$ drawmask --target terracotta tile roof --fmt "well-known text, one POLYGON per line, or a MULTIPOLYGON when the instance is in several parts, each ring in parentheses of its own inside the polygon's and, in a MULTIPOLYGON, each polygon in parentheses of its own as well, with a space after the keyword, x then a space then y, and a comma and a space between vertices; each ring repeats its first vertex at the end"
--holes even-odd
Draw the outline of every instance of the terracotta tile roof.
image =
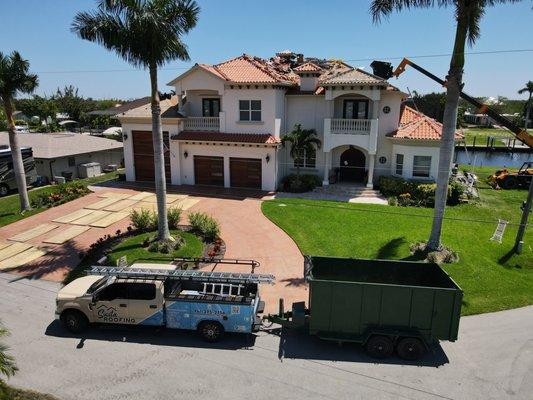
POLYGON ((278 144, 280 140, 269 134, 238 133, 227 133, 207 131, 183 131, 172 137, 173 140, 188 141, 220 142, 240 143, 261 144, 278 144))
POLYGON ((294 72, 320 72, 323 70, 318 65, 312 62, 307 62, 305 63, 300 65, 293 69, 294 72))
MULTIPOLYGON (((418 111, 406 106, 403 109, 400 121, 400 127, 389 135, 387 136, 394 138, 417 140, 440 140, 442 135, 442 124, 418 111)), ((456 140, 462 139, 463 135, 458 131, 456 131, 455 136, 456 140)))
POLYGON ((345 71, 322 80, 321 84, 325 85, 346 84, 363 84, 384 85, 388 85, 387 81, 381 78, 357 68, 345 71))

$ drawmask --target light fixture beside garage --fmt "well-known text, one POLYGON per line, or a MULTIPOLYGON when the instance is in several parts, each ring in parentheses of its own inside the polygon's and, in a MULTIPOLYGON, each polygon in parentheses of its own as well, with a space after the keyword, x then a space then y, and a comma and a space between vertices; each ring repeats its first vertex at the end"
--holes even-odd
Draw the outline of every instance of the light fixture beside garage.
POLYGON ((128 135, 129 134, 125 133, 123 135, 123 139, 125 142, 128 138, 128 135))
POLYGON ((188 153, 186 149, 183 154, 185 159, 186 158, 188 157, 188 153))
POLYGON ((268 164, 270 160, 270 154, 267 154, 265 159, 268 164))

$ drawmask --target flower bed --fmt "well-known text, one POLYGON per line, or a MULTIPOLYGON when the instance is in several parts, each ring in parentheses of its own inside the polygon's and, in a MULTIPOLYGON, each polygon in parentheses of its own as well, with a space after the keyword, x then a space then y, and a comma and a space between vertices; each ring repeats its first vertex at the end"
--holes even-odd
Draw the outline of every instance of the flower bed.
POLYGON ((85 183, 80 181, 74 181, 68 183, 60 184, 51 188, 51 190, 40 193, 32 199, 32 207, 34 208, 53 207, 73 200, 86 195, 90 193, 90 191, 85 183))

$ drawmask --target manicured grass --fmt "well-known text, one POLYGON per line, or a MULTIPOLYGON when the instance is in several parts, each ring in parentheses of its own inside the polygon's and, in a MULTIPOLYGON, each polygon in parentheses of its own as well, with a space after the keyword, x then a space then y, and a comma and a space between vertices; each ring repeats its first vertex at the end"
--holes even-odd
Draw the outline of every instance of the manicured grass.
MULTIPOLYGON (((0 198, 0 227, 1 227, 46 210, 46 208, 40 208, 34 209, 22 215, 20 213, 20 206, 18 194, 14 194, 0 198)), ((89 185, 94 185, 94 184, 116 179, 117 175, 117 172, 111 172, 97 177, 79 180, 89 185)), ((29 191, 30 201, 38 195, 42 193, 50 193, 54 190, 54 186, 47 186, 45 187, 36 188, 29 191)))
POLYGON ((474 136, 476 139, 476 146, 487 146, 487 137, 495 137, 494 146, 506 146, 509 137, 515 138, 510 132, 504 129, 494 128, 466 128, 462 131, 465 137, 465 141, 467 145, 472 145, 474 142, 474 136))
MULTIPOLYGON (((520 256, 511 253, 517 229, 516 225, 508 225, 501 244, 490 240, 500 218, 518 224, 520 217, 520 205, 527 195, 526 190, 496 191, 481 181, 479 188, 481 201, 447 208, 442 237, 444 243, 459 254, 459 263, 442 266, 462 288, 465 293, 462 313, 466 315, 508 309, 533 304, 533 230, 529 227, 526 233, 524 251, 520 256)), ((433 209, 344 203, 295 199, 280 199, 263 202, 262 207, 263 213, 292 237, 304 254, 345 257, 395 259, 411 259, 409 248, 410 244, 428 239, 432 220, 433 209)), ((483 178, 496 168, 485 168, 479 171, 483 178)))
POLYGON ((191 233, 173 230, 170 234, 175 235, 180 234, 185 241, 179 250, 166 254, 149 252, 146 248, 142 247, 142 243, 146 238, 155 236, 156 232, 145 233, 128 238, 121 243, 114 247, 108 255, 108 265, 115 265, 117 260, 122 256, 126 256, 128 264, 136 262, 168 263, 177 257, 201 257, 204 246, 203 242, 196 236, 191 233))

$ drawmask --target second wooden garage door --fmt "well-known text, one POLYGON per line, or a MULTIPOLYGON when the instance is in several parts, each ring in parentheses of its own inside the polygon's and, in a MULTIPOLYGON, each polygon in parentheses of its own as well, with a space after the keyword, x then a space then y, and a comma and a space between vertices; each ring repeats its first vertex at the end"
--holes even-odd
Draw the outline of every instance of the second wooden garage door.
POLYGON ((206 185, 224 186, 224 168, 223 157, 203 156, 194 156, 194 166, 195 184, 206 185))
MULTIPOLYGON (((132 131, 134 158, 136 181, 154 181, 155 177, 154 169, 154 157, 152 135, 152 131, 132 131)), ((165 173, 167 182, 170 182, 171 178, 170 158, 169 149, 169 136, 168 132, 163 132, 164 143, 165 173)))
POLYGON ((262 174, 261 159, 241 158, 230 158, 230 175, 231 187, 237 187, 261 189, 262 185, 262 174))

